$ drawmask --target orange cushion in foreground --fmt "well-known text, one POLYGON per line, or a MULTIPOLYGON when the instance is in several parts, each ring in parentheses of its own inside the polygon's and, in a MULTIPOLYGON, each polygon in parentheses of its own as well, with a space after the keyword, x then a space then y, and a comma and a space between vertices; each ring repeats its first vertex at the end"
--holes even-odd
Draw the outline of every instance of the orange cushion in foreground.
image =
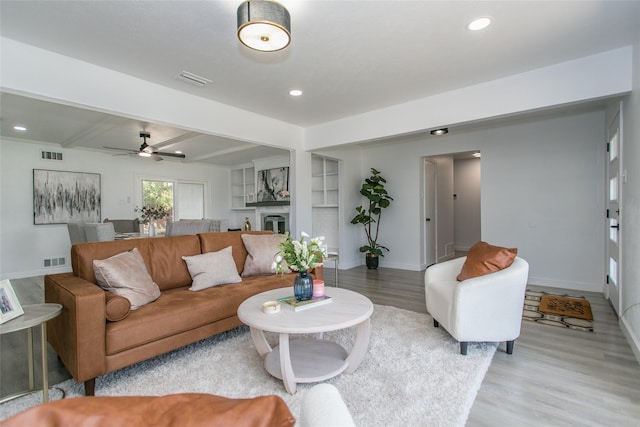
POLYGON ((69 398, 39 405, 3 421, 3 427, 28 426, 53 427, 85 426, 100 427, 115 426, 194 427, 199 426, 270 427, 289 427, 294 425, 295 421, 283 399, 274 395, 245 399, 232 399, 206 394, 187 393, 155 397, 87 397, 69 398))

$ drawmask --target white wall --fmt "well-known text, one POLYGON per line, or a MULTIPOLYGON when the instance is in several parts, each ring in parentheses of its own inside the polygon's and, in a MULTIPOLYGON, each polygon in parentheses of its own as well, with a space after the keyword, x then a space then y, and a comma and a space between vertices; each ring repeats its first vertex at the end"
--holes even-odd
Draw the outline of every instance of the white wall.
POLYGON ((481 239, 481 162, 479 158, 473 159, 462 159, 454 161, 454 192, 456 196, 454 203, 454 238, 456 250, 467 251, 475 243, 481 239))
POLYGON ((621 215, 622 247, 622 272, 621 325, 626 334, 638 360, 640 360, 640 262, 640 198, 640 29, 634 42, 633 57, 633 93, 623 102, 623 167, 627 173, 627 179, 622 188, 623 205, 621 215))
POLYGON ((102 218, 133 218, 137 216, 134 211, 135 204, 141 202, 136 190, 136 179, 140 176, 163 179, 181 179, 206 182, 209 191, 207 195, 206 216, 210 218, 229 218, 229 183, 230 175, 228 169, 198 164, 185 164, 169 161, 157 162, 125 156, 114 157, 107 154, 77 149, 61 149, 57 146, 0 140, 0 214, 0 229, 2 237, 0 244, 0 277, 9 279, 67 271, 71 268, 43 268, 43 258, 66 257, 69 264, 70 242, 66 225, 33 225, 33 190, 32 169, 43 169, 97 173, 101 174, 102 200, 102 218), (64 161, 41 160, 40 150, 63 152, 64 161))
MULTIPOLYGON (((603 144, 605 128, 604 112, 599 110, 559 116, 533 118, 516 123, 435 138, 427 135, 361 148, 360 169, 377 168, 387 180, 387 189, 395 200, 384 214, 379 240, 392 250, 381 260, 380 266, 413 270, 420 270, 420 230, 422 219, 420 215, 420 170, 422 157, 481 149, 482 153, 482 239, 490 243, 519 248, 520 255, 531 263, 530 283, 595 291, 602 291, 604 256, 602 218, 604 198, 603 188, 604 164, 603 144)), ((341 258, 357 259, 358 242, 346 242, 341 249, 341 258)), ((345 200, 344 208, 348 211, 360 203, 360 199, 345 200)), ((345 169, 350 169, 350 164, 345 159, 345 169)))

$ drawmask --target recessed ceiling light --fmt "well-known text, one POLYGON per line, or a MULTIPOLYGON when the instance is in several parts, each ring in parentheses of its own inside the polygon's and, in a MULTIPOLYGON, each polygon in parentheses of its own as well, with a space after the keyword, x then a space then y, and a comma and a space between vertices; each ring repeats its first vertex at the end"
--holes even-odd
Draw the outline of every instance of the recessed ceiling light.
POLYGON ((472 31, 476 31, 484 29, 490 25, 492 21, 490 17, 482 17, 474 20, 470 23, 467 25, 467 29, 471 30, 472 31))
POLYGON ((295 89, 293 90, 292 90, 288 93, 292 96, 301 96, 303 91, 295 89))
POLYGON ((25 127, 20 125, 17 125, 13 126, 13 129, 17 131, 25 131, 28 129, 25 127))
POLYGON ((444 135, 448 133, 448 128, 440 128, 442 129, 437 129, 430 131, 431 134, 437 136, 439 136, 444 135))

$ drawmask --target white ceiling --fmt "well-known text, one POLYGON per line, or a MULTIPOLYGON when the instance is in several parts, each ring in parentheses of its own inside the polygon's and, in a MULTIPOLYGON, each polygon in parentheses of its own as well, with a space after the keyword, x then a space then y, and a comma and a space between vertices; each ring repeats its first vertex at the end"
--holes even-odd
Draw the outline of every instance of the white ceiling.
MULTIPOLYGON (((151 81, 159 84, 301 126, 309 126, 596 53, 632 44, 640 25, 640 1, 281 1, 291 13, 293 43, 283 51, 270 53, 252 51, 239 43, 236 37, 236 9, 242 1, 0 1, 0 31, 3 36, 151 81), (182 69, 213 80, 201 89, 174 78, 182 69), (494 24, 482 32, 469 32, 464 25, 477 16, 491 16, 494 24), (304 91, 301 97, 293 98, 288 93, 293 87, 304 91)), ((139 130, 151 131, 150 143, 164 151, 179 149, 187 154, 188 160, 230 165, 283 151, 210 136, 194 135, 178 129, 2 94, 2 136, 21 137, 8 128, 14 120, 33 121, 38 127, 22 138, 59 143, 64 147, 87 147, 97 149, 105 145, 134 149, 140 145, 139 130), (162 142, 178 138, 167 145, 162 142)))

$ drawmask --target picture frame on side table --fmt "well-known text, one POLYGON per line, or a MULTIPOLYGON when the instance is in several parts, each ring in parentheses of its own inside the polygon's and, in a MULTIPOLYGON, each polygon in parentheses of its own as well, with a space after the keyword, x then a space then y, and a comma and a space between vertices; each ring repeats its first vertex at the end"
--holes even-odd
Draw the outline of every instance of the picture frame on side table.
POLYGON ((5 279, 5 280, 0 281, 0 324, 4 323, 8 321, 24 314, 24 311, 17 298, 9 280, 5 279))

